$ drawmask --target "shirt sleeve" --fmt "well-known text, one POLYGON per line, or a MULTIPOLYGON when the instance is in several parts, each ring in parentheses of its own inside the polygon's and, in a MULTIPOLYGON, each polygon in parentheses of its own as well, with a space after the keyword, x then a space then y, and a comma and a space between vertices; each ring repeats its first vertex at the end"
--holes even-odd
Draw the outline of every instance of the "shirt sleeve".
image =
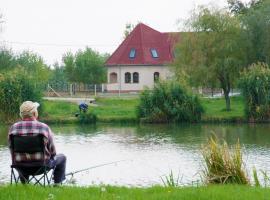
POLYGON ((56 149, 54 143, 54 138, 53 140, 54 135, 50 128, 48 128, 49 132, 48 137, 48 146, 51 156, 55 156, 56 154, 56 149))

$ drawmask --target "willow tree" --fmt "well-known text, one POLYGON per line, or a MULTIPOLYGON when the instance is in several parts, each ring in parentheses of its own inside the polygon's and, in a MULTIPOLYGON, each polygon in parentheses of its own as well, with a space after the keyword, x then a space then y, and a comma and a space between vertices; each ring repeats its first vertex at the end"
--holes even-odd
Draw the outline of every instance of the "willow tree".
POLYGON ((235 17, 231 14, 223 10, 211 9, 202 7, 195 11, 186 24, 186 28, 188 28, 189 32, 182 35, 179 43, 176 47, 175 56, 176 56, 174 66, 175 66, 176 76, 182 76, 183 71, 189 75, 191 82, 201 86, 209 86, 219 84, 223 91, 226 102, 226 110, 230 111, 230 99, 229 94, 238 77, 243 66, 245 66, 246 58, 245 49, 246 49, 244 40, 241 36, 241 25, 237 17, 235 17))
POLYGON ((251 1, 254 3, 249 5, 244 14, 238 13, 237 15, 241 21, 243 25, 243 37, 246 37, 246 40, 250 47, 247 52, 248 54, 248 60, 249 64, 260 62, 266 63, 270 65, 270 17, 269 12, 270 14, 270 0, 262 0, 258 1, 251 1))

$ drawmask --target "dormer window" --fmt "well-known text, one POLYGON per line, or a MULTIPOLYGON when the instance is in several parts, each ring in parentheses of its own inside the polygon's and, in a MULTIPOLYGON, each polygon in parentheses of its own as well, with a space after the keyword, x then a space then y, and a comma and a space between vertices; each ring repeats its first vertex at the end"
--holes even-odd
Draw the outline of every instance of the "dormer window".
POLYGON ((159 57, 156 49, 152 48, 150 49, 152 57, 154 58, 158 58, 159 57))
POLYGON ((130 50, 129 57, 130 58, 132 59, 135 58, 136 54, 136 49, 133 48, 130 50))

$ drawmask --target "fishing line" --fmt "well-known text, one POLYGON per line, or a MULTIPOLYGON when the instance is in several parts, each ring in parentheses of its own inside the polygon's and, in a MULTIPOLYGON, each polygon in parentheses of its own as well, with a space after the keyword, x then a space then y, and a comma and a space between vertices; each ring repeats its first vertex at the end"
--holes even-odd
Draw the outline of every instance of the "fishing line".
POLYGON ((67 173, 65 176, 71 176, 71 179, 74 175, 75 174, 80 173, 85 171, 89 171, 88 170, 104 166, 118 163, 121 162, 128 161, 130 160, 120 160, 118 161, 110 162, 97 165, 82 169, 67 173))

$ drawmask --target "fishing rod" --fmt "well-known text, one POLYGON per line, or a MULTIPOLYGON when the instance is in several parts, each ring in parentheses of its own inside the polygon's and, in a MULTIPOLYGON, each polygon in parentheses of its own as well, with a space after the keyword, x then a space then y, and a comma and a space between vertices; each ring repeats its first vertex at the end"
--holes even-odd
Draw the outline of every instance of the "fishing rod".
POLYGON ((86 171, 92 169, 108 165, 115 164, 121 162, 128 161, 126 160, 120 160, 118 161, 105 163, 97 165, 82 169, 67 173, 67 174, 64 175, 66 176, 70 176, 70 174, 73 178, 73 175, 78 173, 86 171))

